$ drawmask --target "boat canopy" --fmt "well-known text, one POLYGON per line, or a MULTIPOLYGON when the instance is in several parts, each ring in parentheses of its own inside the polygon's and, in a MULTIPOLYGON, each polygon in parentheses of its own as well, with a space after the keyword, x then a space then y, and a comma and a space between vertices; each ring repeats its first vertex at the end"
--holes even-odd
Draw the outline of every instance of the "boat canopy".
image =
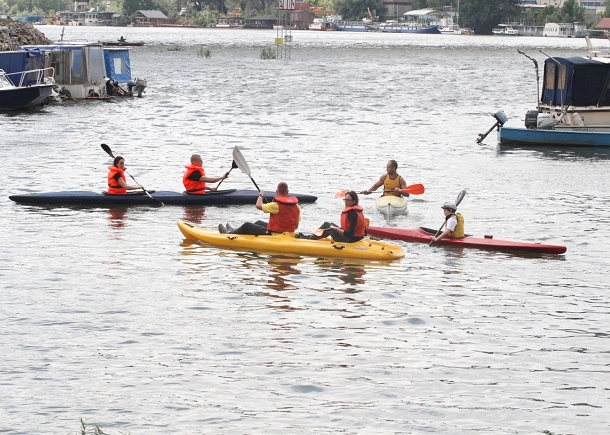
POLYGON ((40 69, 44 68, 44 57, 40 51, 37 53, 32 53, 20 51, 10 51, 6 52, 0 52, 0 69, 4 70, 8 74, 26 71, 36 69, 40 69))
POLYGON ((129 51, 128 49, 120 48, 104 48, 104 59, 107 76, 110 79, 115 80, 121 83, 126 83, 131 80, 131 73, 129 51))
POLYGON ((560 106, 610 106, 610 93, 608 89, 610 82, 610 64, 581 57, 562 58, 557 57, 545 59, 543 88, 541 102, 545 104, 560 106))

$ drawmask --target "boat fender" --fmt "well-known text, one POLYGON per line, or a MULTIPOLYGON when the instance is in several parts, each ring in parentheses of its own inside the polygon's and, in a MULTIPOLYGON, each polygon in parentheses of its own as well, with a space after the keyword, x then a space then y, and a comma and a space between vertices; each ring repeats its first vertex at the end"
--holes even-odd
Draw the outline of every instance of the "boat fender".
POLYGON ((484 238, 489 239, 493 239, 493 235, 484 235, 484 238))

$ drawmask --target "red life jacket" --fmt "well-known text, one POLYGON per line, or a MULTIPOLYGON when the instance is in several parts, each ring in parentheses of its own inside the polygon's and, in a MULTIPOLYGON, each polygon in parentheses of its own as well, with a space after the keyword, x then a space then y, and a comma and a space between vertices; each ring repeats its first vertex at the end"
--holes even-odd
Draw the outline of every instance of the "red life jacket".
POLYGON ((275 232, 294 232, 298 227, 300 214, 300 210, 298 206, 298 198, 293 196, 285 197, 275 196, 274 201, 278 203, 279 211, 277 214, 271 214, 269 220, 267 227, 267 230, 275 232))
POLYGON ((114 166, 109 166, 108 181, 108 189, 107 193, 112 194, 125 194, 127 193, 126 189, 121 186, 114 177, 118 173, 120 174, 124 182, 126 182, 124 171, 114 166))
POLYGON ((183 180, 183 184, 185 188, 187 193, 192 194, 205 194, 206 192, 205 188, 207 184, 203 181, 197 181, 189 180, 188 178, 192 173, 196 171, 201 172, 202 176, 206 176, 203 167, 191 164, 184 167, 188 170, 184 173, 183 180))
POLYGON ((354 205, 356 206, 347 207, 342 211, 341 220, 341 228, 345 231, 350 231, 349 224, 348 214, 351 209, 357 212, 358 219, 357 222, 356 227, 353 233, 355 237, 363 237, 366 235, 365 231, 366 225, 364 216, 362 212, 363 208, 358 205, 354 205))

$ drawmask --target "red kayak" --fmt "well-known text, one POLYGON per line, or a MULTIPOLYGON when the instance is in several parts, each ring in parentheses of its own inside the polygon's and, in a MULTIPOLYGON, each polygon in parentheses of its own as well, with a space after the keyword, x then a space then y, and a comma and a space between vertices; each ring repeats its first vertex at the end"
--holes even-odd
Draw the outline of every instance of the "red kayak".
MULTIPOLYGON (((441 245, 459 247, 464 247, 494 250, 524 251, 537 253, 562 254, 566 252, 567 248, 563 246, 503 239, 495 239, 490 235, 486 235, 482 237, 467 235, 465 237, 451 239, 445 238, 435 243, 435 245, 441 245)), ((368 227, 367 231, 369 235, 410 242, 425 243, 429 243, 437 231, 428 228, 406 229, 380 227, 368 227)))

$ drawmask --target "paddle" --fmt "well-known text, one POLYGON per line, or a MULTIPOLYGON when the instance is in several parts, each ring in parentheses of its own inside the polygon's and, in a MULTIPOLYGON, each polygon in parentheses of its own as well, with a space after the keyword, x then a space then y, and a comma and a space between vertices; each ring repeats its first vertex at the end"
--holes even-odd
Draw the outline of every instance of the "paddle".
MULTIPOLYGON (((234 162, 233 160, 231 169, 228 171, 226 175, 228 176, 233 169, 238 167, 238 166, 235 161, 234 162)), ((218 188, 224 180, 224 179, 220 181, 216 187, 217 190, 218 188)))
MULTIPOLYGON (((405 193, 416 195, 422 194, 426 191, 423 184, 414 184, 401 189, 402 192, 405 193)), ((335 194, 335 198, 343 197, 348 191, 349 190, 343 190, 341 191, 340 191, 335 194)), ((393 192, 393 190, 386 190, 388 191, 383 191, 386 192, 393 192)))
POLYGON ((260 189, 254 180, 251 175, 250 169, 248 165, 243 156, 236 145, 233 150, 233 156, 234 162, 241 171, 247 175, 248 175, 258 191, 260 192, 260 189))
MULTIPOLYGON (((143 187, 141 185, 141 188, 147 195, 152 201, 159 205, 163 206, 164 204, 163 202, 157 199, 152 197, 150 193, 143 187)), ((109 146, 105 144, 101 144, 102 149, 111 157, 113 158, 115 157, 110 147, 109 146)), ((134 177, 125 170, 124 172, 128 174, 135 183, 139 184, 134 177)))
MULTIPOLYGON (((455 203, 456 207, 459 206, 460 203, 466 194, 466 190, 462 190, 458 195, 455 203)), ((445 225, 445 222, 444 222, 434 236, 435 237, 436 237, 440 234, 442 230, 445 225)), ((431 240, 429 244, 429 246, 432 246, 433 242, 433 240, 431 240)))

